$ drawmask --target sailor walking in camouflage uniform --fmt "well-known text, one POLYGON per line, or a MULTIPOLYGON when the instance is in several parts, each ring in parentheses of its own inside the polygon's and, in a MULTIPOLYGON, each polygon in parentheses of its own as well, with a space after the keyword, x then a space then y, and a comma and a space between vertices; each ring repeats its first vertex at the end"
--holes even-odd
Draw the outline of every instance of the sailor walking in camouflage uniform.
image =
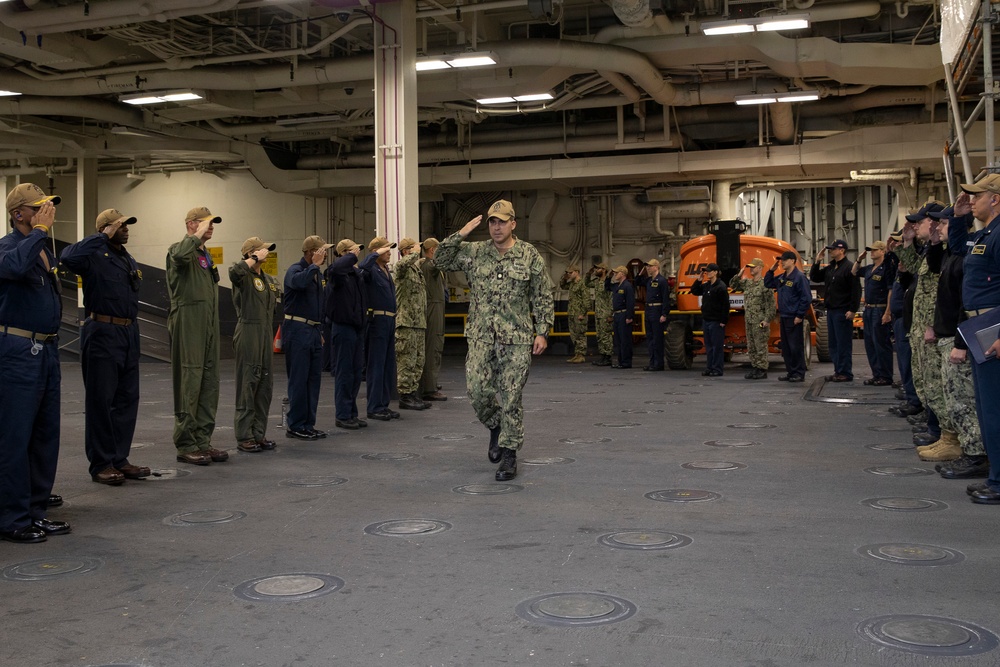
POLYGON ((277 245, 265 242, 258 237, 251 237, 245 241, 241 249, 242 258, 230 267, 229 274, 232 285, 232 299, 237 315, 237 322, 233 337, 236 371, 236 398, 234 429, 239 451, 252 453, 274 449, 277 444, 265 437, 269 410, 273 393, 273 319, 280 296, 278 282, 262 270, 260 266, 277 245))
POLYGON ((744 377, 751 380, 766 379, 769 365, 768 356, 768 343, 770 335, 770 323, 777 314, 774 291, 765 285, 763 280, 764 262, 759 258, 753 258, 744 268, 750 268, 750 276, 745 278, 745 271, 734 275, 728 284, 731 290, 744 293, 744 318, 749 357, 752 368, 744 377))
POLYGON ((399 394, 399 408, 404 409, 421 410, 429 408, 431 404, 422 400, 418 394, 425 359, 426 295, 424 276, 418 264, 420 257, 416 241, 411 238, 404 238, 399 241, 398 247, 400 258, 395 267, 396 298, 397 302, 395 325, 395 350, 397 362, 397 386, 399 394))
POLYGON ((466 334, 468 345, 466 371, 469 394, 478 418, 490 431, 489 460, 500 464, 495 476, 497 481, 508 481, 516 476, 516 453, 524 440, 522 391, 527 379, 532 354, 540 355, 547 347, 546 337, 552 326, 554 317, 552 286, 543 261, 537 249, 512 235, 516 225, 515 213, 511 202, 500 200, 490 206, 487 219, 491 241, 463 242, 482 222, 482 215, 472 219, 459 231, 442 242, 437 253, 438 268, 448 271, 464 270, 470 285, 470 300, 466 334))
POLYGON ((604 289, 605 278, 607 277, 608 269, 607 264, 599 263, 589 270, 585 279, 586 288, 594 290, 595 330, 600 358, 592 363, 596 366, 608 366, 612 365, 613 341, 613 327, 612 294, 604 289))
POLYGON ((580 275, 579 266, 571 265, 567 269, 559 284, 562 289, 568 290, 567 309, 568 326, 574 353, 566 362, 573 363, 582 363, 586 362, 587 342, 586 338, 588 314, 590 307, 587 288, 580 275))

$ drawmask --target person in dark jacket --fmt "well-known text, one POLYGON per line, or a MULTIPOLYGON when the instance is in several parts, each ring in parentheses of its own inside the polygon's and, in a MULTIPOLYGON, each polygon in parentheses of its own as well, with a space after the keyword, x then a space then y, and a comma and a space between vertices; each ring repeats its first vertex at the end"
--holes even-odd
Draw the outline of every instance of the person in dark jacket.
POLYGON ((612 293, 613 333, 613 350, 617 358, 617 363, 611 366, 616 369, 627 369, 632 367, 633 347, 632 335, 635 303, 633 287, 627 278, 627 267, 619 266, 613 270, 612 275, 605 278, 605 290, 612 293))
POLYGON ((395 242, 390 243, 385 237, 377 236, 368 243, 369 255, 358 265, 366 287, 369 310, 368 316, 366 354, 367 418, 385 421, 399 417, 399 413, 389 408, 391 396, 396 387, 395 321, 397 305, 395 285, 388 266, 391 249, 397 247, 395 242))
POLYGON ((326 271, 327 284, 331 286, 325 305, 325 317, 330 320, 332 341, 331 363, 335 371, 335 399, 336 427, 352 430, 367 426, 367 422, 359 417, 357 403, 364 367, 364 332, 367 316, 367 291, 357 265, 360 252, 364 247, 349 239, 343 239, 336 246, 337 257, 326 271))
POLYGON ((723 376, 725 327, 728 321, 730 305, 728 286, 719 279, 719 266, 710 262, 702 273, 701 279, 693 282, 690 294, 702 297, 701 306, 703 325, 703 334, 706 351, 706 370, 702 372, 702 376, 717 377, 723 376))
POLYGON ((779 381, 803 382, 806 370, 804 350, 803 322, 811 303, 811 290, 808 279, 796 266, 798 258, 794 251, 785 251, 766 274, 764 278, 766 286, 777 291, 782 353, 786 369, 786 375, 778 377, 779 381), (774 276, 780 262, 783 273, 774 276))
POLYGON ((852 360, 853 332, 853 318, 860 305, 861 289, 859 281, 852 272, 852 263, 845 258, 849 247, 845 240, 838 239, 817 253, 809 277, 812 282, 824 282, 826 287, 824 300, 826 307, 826 316, 830 352, 834 366, 834 375, 830 379, 834 382, 853 381, 852 360), (821 267, 821 262, 828 251, 830 255, 830 263, 821 267))

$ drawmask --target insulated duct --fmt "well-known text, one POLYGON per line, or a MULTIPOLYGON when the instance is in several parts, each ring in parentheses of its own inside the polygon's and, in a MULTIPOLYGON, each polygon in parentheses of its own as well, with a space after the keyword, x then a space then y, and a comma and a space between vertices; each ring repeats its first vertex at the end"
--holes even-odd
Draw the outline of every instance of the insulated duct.
POLYGON ((56 7, 24 10, 15 9, 16 3, 0 3, 0 22, 30 35, 38 35, 104 28, 111 26, 152 21, 164 22, 171 19, 226 11, 237 6, 240 0, 217 0, 207 3, 203 0, 108 0, 74 4, 56 7))

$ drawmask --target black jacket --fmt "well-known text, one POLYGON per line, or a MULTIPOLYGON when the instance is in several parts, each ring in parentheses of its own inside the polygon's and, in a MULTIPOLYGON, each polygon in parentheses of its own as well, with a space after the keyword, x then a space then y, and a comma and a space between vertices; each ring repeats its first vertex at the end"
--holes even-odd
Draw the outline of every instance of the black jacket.
POLYGON ((333 262, 326 272, 327 285, 332 285, 332 289, 328 290, 325 308, 325 315, 333 323, 348 325, 361 329, 365 324, 367 317, 367 297, 362 275, 356 267, 358 259, 353 253, 347 252, 333 262))
POLYGON ((860 306, 861 290, 860 280, 852 273, 852 264, 846 257, 839 262, 832 262, 823 268, 817 263, 810 268, 810 278, 811 282, 825 282, 826 287, 824 300, 828 309, 844 309, 855 313, 860 306))
POLYGON ((699 280, 692 283, 691 294, 697 296, 702 296, 702 303, 701 307, 703 320, 714 322, 727 323, 729 316, 730 304, 728 287, 722 280, 718 280, 713 284, 699 280))

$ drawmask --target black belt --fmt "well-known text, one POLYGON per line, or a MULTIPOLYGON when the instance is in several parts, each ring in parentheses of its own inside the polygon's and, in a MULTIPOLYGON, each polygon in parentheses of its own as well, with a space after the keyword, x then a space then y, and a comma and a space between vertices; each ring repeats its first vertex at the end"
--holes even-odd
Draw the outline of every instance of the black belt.
POLYGON ((19 337, 30 339, 39 342, 56 342, 58 338, 58 333, 48 334, 34 332, 14 327, 2 326, 2 333, 19 337))

